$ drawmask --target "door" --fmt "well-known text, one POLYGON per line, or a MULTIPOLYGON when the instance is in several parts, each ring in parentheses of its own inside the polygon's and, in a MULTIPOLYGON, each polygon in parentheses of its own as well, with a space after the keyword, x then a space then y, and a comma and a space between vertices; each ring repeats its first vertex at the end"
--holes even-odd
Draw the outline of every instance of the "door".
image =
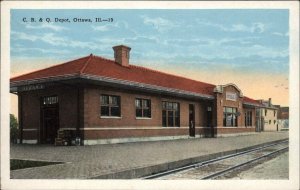
POLYGON ((59 117, 58 100, 57 96, 53 96, 51 97, 46 97, 42 98, 41 105, 41 120, 40 137, 40 141, 41 143, 45 143, 54 144, 55 140, 57 136, 57 132, 59 128, 59 117))
POLYGON ((162 104, 162 126, 167 127, 180 127, 180 107, 179 103, 175 102, 167 102, 163 101, 162 104))
POLYGON ((210 137, 214 137, 214 127, 212 123, 213 122, 212 119, 212 108, 213 107, 209 106, 207 108, 207 125, 210 129, 210 137))
POLYGON ((189 104, 189 134, 191 137, 195 137, 195 108, 193 104, 189 104))

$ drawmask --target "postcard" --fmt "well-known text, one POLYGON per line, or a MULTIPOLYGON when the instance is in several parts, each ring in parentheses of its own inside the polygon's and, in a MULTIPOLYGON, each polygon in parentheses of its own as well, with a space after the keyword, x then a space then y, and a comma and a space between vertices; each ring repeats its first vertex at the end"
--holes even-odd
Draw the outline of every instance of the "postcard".
POLYGON ((4 189, 196 189, 299 189, 299 104, 299 13, 296 2, 250 2, 152 1, 119 1, 85 2, 81 1, 55 2, 30 2, 23 4, 17 1, 5 2, 1 5, 1 64, 1 184, 4 189))

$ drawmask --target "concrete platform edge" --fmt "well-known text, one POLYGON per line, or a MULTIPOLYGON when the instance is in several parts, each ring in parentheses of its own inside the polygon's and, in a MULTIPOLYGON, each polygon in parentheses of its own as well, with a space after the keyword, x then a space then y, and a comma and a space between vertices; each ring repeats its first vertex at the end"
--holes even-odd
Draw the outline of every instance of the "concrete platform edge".
POLYGON ((285 140, 288 140, 288 138, 284 138, 286 139, 282 139, 268 142, 251 146, 243 148, 230 150, 227 151, 214 153, 206 155, 199 156, 176 161, 159 164, 155 165, 137 168, 132 168, 132 169, 115 172, 92 177, 89 179, 135 179, 161 172, 168 170, 177 168, 196 163, 205 161, 219 157, 248 150, 253 148, 257 148, 257 147, 274 143, 285 140))

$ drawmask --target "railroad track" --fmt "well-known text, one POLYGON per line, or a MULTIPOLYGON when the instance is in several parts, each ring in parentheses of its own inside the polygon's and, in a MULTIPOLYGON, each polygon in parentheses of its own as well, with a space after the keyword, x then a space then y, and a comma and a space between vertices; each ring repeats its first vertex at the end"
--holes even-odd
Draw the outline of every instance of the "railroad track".
POLYGON ((214 179, 246 166, 259 161, 288 150, 288 140, 278 142, 271 144, 252 149, 245 151, 233 154, 202 162, 193 164, 159 173, 144 177, 142 179, 204 179, 202 180, 209 179, 214 179))

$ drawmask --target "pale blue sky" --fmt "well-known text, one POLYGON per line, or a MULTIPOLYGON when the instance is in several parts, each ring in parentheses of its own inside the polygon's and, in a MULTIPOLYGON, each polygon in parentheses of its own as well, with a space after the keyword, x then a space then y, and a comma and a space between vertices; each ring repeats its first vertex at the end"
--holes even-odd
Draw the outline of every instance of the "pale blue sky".
POLYGON ((130 63, 147 67, 217 85, 221 84, 234 83, 242 90, 244 94, 255 99, 265 99, 272 98, 275 104, 289 105, 289 87, 289 11, 284 9, 195 9, 191 10, 185 9, 168 10, 164 9, 143 10, 115 9, 75 10, 18 10, 11 10, 11 76, 17 75, 82 57, 91 53, 108 58, 113 59, 113 46, 123 44, 132 47, 130 63), (73 22, 73 18, 91 19, 92 22, 83 23, 73 22), (104 19, 113 17, 113 22, 95 22, 96 17, 104 19), (54 22, 56 18, 67 18, 71 22, 64 23, 54 22), (30 23, 30 18, 35 18, 36 22, 30 23), (43 18, 43 22, 38 22, 39 18, 43 18), (52 22, 45 22, 48 17, 52 22), (22 22, 24 17, 28 22, 22 22))
POLYGON ((222 68, 229 68, 235 71, 281 73, 288 75, 289 51, 288 52, 289 41, 288 10, 245 9, 235 10, 133 10, 104 10, 12 10, 11 15, 11 60, 18 59, 48 59, 67 60, 85 56, 91 53, 113 59, 112 46, 120 44, 131 46, 131 63, 149 66, 162 66, 166 67, 171 64, 179 68, 184 65, 208 70, 222 68), (92 23, 74 23, 72 18, 92 18, 92 23), (25 17, 37 19, 42 18, 44 22, 26 23, 21 20, 25 17), (113 18, 113 22, 107 22, 95 23, 94 17, 113 18), (69 18, 71 22, 67 23, 53 22, 55 18, 69 18), (51 18, 51 23, 45 22, 45 18, 51 18))

